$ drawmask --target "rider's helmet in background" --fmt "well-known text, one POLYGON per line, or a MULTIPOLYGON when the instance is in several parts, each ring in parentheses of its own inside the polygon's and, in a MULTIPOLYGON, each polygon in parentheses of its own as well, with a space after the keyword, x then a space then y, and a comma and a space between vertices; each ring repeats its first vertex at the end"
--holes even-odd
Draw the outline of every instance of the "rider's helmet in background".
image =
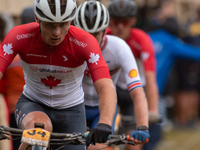
POLYGON ((135 2, 132 0, 111 0, 108 7, 108 10, 111 18, 127 17, 135 17, 137 12, 137 6, 136 2, 135 2))
POLYGON ((74 25, 90 33, 93 33, 101 31, 105 29, 109 24, 109 15, 108 11, 104 5, 97 1, 87 1, 78 7, 78 8, 74 22, 74 25))

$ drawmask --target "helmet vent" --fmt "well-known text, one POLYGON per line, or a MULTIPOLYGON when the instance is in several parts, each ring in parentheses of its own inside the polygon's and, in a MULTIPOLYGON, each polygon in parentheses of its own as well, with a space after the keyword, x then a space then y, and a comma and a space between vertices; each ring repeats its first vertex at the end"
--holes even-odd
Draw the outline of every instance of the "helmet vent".
POLYGON ((89 29, 92 29, 95 23, 96 19, 97 12, 97 8, 94 2, 93 4, 91 1, 90 5, 88 5, 86 6, 85 15, 85 19, 88 24, 89 25, 87 25, 89 29))
POLYGON ((66 9, 67 1, 65 0, 60 0, 60 3, 61 7, 60 5, 61 11, 61 16, 65 13, 66 9))
POLYGON ((52 14, 55 16, 56 16, 55 2, 55 0, 46 0, 49 2, 49 6, 52 14))
POLYGON ((52 19, 48 17, 37 7, 36 8, 36 12, 42 17, 47 19, 51 21, 54 21, 52 19))
POLYGON ((99 27, 101 27, 103 23, 104 17, 105 17, 104 14, 102 6, 100 4, 101 10, 101 18, 99 24, 98 28, 99 27))
POLYGON ((75 15, 76 11, 76 7, 75 7, 72 12, 69 16, 63 19, 63 21, 68 19, 69 18, 70 18, 75 15))

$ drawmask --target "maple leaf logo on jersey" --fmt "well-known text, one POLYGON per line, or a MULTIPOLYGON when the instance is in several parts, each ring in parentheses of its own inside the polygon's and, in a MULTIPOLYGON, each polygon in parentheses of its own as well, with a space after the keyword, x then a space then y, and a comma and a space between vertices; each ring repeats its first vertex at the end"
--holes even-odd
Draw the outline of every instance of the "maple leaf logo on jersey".
POLYGON ((94 53, 90 53, 90 57, 89 62, 91 63, 95 63, 97 66, 97 63, 98 65, 97 60, 98 62, 100 57, 99 54, 97 54, 95 55, 94 53))
POLYGON ((45 84, 46 86, 50 86, 50 88, 51 90, 53 86, 57 86, 58 84, 62 83, 61 80, 62 79, 56 79, 55 81, 55 77, 54 77, 50 75, 51 76, 47 76, 47 79, 45 78, 42 79, 41 77, 41 82, 45 84))
POLYGON ((12 44, 7 43, 9 44, 8 45, 4 44, 3 49, 4 53, 5 51, 4 55, 9 54, 7 55, 12 54, 13 54, 13 52, 12 47, 13 49, 12 44))
POLYGON ((147 60, 149 58, 150 54, 147 52, 142 52, 141 54, 142 60, 147 60))

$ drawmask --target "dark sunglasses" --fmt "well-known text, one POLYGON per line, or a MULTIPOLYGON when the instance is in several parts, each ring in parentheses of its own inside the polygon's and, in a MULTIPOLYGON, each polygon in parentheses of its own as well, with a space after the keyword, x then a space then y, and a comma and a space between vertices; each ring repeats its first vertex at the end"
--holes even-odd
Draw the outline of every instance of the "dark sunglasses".
POLYGON ((128 19, 112 19, 111 18, 110 23, 116 26, 120 24, 124 24, 122 25, 127 26, 130 24, 130 20, 128 19))

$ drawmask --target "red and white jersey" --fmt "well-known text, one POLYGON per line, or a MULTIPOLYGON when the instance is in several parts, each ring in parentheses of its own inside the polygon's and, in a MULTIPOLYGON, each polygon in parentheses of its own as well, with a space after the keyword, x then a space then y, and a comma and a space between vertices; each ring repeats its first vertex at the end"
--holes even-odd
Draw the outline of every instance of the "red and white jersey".
POLYGON ((5 70, 9 65, 17 54, 20 54, 21 63, 24 73, 25 80, 26 84, 25 84, 23 92, 27 97, 36 102, 42 103, 50 107, 58 109, 66 108, 74 106, 84 102, 84 95, 82 87, 82 80, 86 66, 86 64, 89 68, 94 83, 97 79, 106 78, 110 78, 108 67, 103 58, 98 43, 94 37, 88 33, 74 26, 70 26, 70 28, 63 42, 59 45, 53 47, 46 44, 42 39, 39 29, 39 23, 31 23, 29 24, 23 25, 15 27, 9 32, 2 44, 0 48, 0 70, 3 74, 5 70))
MULTIPOLYGON (((109 68, 110 74, 113 81, 114 85, 116 85, 119 76, 121 72, 121 70, 123 71, 123 75, 125 79, 126 83, 126 87, 127 87, 129 91, 142 86, 141 81, 140 83, 140 78, 137 65, 134 57, 129 46, 128 46, 124 40, 115 36, 110 35, 106 35, 105 38, 105 42, 103 47, 102 48, 102 53, 103 57, 107 64, 109 68)), ((95 89, 93 85, 89 70, 87 69, 86 68, 83 83, 83 89, 85 93, 85 100, 84 104, 90 106, 97 106, 99 101, 98 102, 99 99, 95 89)))
MULTIPOLYGON (((145 76, 144 72, 147 71, 151 71, 155 72, 155 65, 156 61, 155 54, 153 49, 153 45, 151 39, 148 34, 141 30, 142 29, 133 28, 131 31, 130 37, 127 39, 126 38, 126 42, 130 47, 136 59, 138 66, 140 74, 141 80, 144 87, 146 84, 145 76)), ((125 83, 122 75, 121 74, 118 82, 117 85, 123 89, 125 89, 125 83)), ((106 33, 110 35, 112 34, 112 30, 109 28, 107 28, 107 32, 106 33)))

